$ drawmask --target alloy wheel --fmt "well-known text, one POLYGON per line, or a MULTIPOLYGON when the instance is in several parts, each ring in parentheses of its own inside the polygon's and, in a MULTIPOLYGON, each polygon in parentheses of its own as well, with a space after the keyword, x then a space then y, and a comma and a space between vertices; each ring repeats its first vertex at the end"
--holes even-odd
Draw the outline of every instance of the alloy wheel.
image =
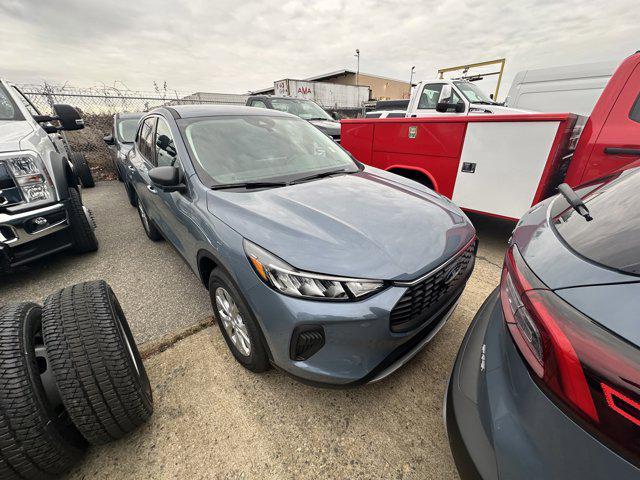
POLYGON ((218 287, 215 293, 215 297, 217 309, 220 319, 227 334, 232 343, 238 351, 244 356, 249 356, 251 353, 251 342, 247 327, 235 302, 232 297, 226 289, 222 287, 218 287))

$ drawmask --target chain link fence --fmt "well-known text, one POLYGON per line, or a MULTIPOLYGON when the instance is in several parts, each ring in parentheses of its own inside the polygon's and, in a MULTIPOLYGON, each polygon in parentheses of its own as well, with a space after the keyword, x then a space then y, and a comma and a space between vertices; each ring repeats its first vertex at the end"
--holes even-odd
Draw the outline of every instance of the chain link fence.
POLYGON ((53 114, 52 105, 57 104, 69 104, 80 111, 86 125, 84 129, 64 133, 72 149, 85 155, 97 179, 114 179, 115 175, 110 158, 109 152, 102 138, 111 131, 113 126, 113 114, 129 112, 145 112, 161 106, 192 104, 202 104, 219 105, 223 104, 244 105, 248 97, 247 95, 211 93, 199 93, 185 94, 174 91, 159 89, 155 92, 144 92, 108 87, 79 88, 67 85, 52 85, 46 84, 29 84, 17 85, 20 90, 41 114, 53 114))

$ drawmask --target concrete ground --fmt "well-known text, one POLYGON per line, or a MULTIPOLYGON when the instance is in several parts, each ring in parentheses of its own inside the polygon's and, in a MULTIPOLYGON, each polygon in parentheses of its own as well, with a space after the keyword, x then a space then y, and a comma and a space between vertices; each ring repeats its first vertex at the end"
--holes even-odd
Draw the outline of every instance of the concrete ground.
POLYGON ((46 296, 63 287, 88 280, 105 279, 117 295, 138 342, 146 342, 195 323, 211 314, 211 306, 208 293, 177 252, 166 242, 153 242, 146 237, 135 208, 129 205, 122 183, 115 181, 97 183, 95 188, 83 190, 83 200, 93 211, 97 224, 96 234, 100 243, 99 250, 95 253, 80 255, 70 252, 63 252, 23 267, 18 272, 0 277, 0 303, 19 301, 31 301, 42 302, 46 296))
MULTIPOLYGON (((155 413, 148 424, 130 436, 110 445, 92 448, 84 462, 68 475, 68 479, 171 479, 175 478, 266 479, 372 478, 397 479, 458 479, 450 453, 442 418, 442 401, 450 370, 463 336, 478 307, 498 283, 504 251, 513 223, 473 216, 481 242, 476 267, 456 311, 434 340, 407 365, 380 383, 347 390, 328 390, 306 386, 275 370, 258 375, 246 371, 232 358, 216 325, 175 343, 173 347, 145 361, 154 391, 155 413)), ((155 244, 145 238, 134 210, 127 207, 120 184, 106 181, 85 193, 87 203, 94 209, 99 225, 100 253, 82 256, 65 254, 30 267, 12 278, 0 278, 1 300, 39 299, 59 287, 92 278, 105 278, 110 282, 121 301, 138 341, 146 341, 210 316, 210 307, 206 292, 172 248, 165 243, 155 244)))

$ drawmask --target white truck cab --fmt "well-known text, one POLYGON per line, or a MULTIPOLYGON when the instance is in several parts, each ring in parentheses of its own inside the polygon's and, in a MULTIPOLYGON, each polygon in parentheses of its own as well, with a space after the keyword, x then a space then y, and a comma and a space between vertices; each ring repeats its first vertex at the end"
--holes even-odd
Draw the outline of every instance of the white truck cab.
POLYGON ((408 117, 420 117, 433 116, 445 114, 450 115, 489 114, 512 114, 529 113, 523 110, 505 107, 495 102, 475 84, 468 80, 462 79, 439 79, 421 82, 413 90, 406 115, 408 117))
POLYGON ((75 153, 70 152, 60 132, 84 128, 84 123, 76 109, 68 105, 58 104, 53 106, 55 116, 42 115, 16 87, 0 78, 0 272, 6 273, 16 267, 61 250, 71 248, 79 252, 95 251, 98 247, 92 216, 82 202, 76 169, 69 157, 75 153))

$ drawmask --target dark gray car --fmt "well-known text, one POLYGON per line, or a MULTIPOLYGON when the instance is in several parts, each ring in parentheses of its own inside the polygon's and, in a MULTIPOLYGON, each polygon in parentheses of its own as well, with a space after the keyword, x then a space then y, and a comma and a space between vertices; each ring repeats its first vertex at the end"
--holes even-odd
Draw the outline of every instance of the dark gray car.
POLYGON ((144 113, 116 113, 113 118, 113 124, 112 131, 108 134, 104 136, 104 140, 109 150, 118 179, 123 182, 130 202, 135 206, 135 196, 130 179, 130 164, 128 161, 127 156, 132 147, 138 127, 138 122, 144 113))
POLYGON ((267 109, 232 106, 178 106, 156 109, 142 119, 130 160, 135 170, 134 183, 142 225, 151 240, 169 240, 209 290, 215 315, 224 337, 235 358, 248 369, 261 372, 273 364, 295 376, 311 382, 345 385, 377 380, 391 373, 418 352, 436 333, 454 309, 473 267, 476 247, 475 230, 461 210, 445 198, 412 181, 356 162, 346 151, 307 122, 289 114, 267 109))
POLYGON ((449 384, 445 414, 451 447, 462 479, 640 479, 640 331, 638 320, 640 301, 640 168, 636 167, 578 189, 576 197, 567 188, 564 195, 545 200, 524 216, 515 230, 506 258, 500 287, 490 295, 474 319, 460 349, 449 384))
POLYGON ((339 143, 341 136, 341 123, 332 117, 321 107, 313 101, 305 99, 299 99, 288 97, 281 97, 266 95, 259 96, 252 96, 248 98, 246 105, 255 107, 272 109, 293 114, 303 119, 308 121, 315 126, 321 131, 339 143))

